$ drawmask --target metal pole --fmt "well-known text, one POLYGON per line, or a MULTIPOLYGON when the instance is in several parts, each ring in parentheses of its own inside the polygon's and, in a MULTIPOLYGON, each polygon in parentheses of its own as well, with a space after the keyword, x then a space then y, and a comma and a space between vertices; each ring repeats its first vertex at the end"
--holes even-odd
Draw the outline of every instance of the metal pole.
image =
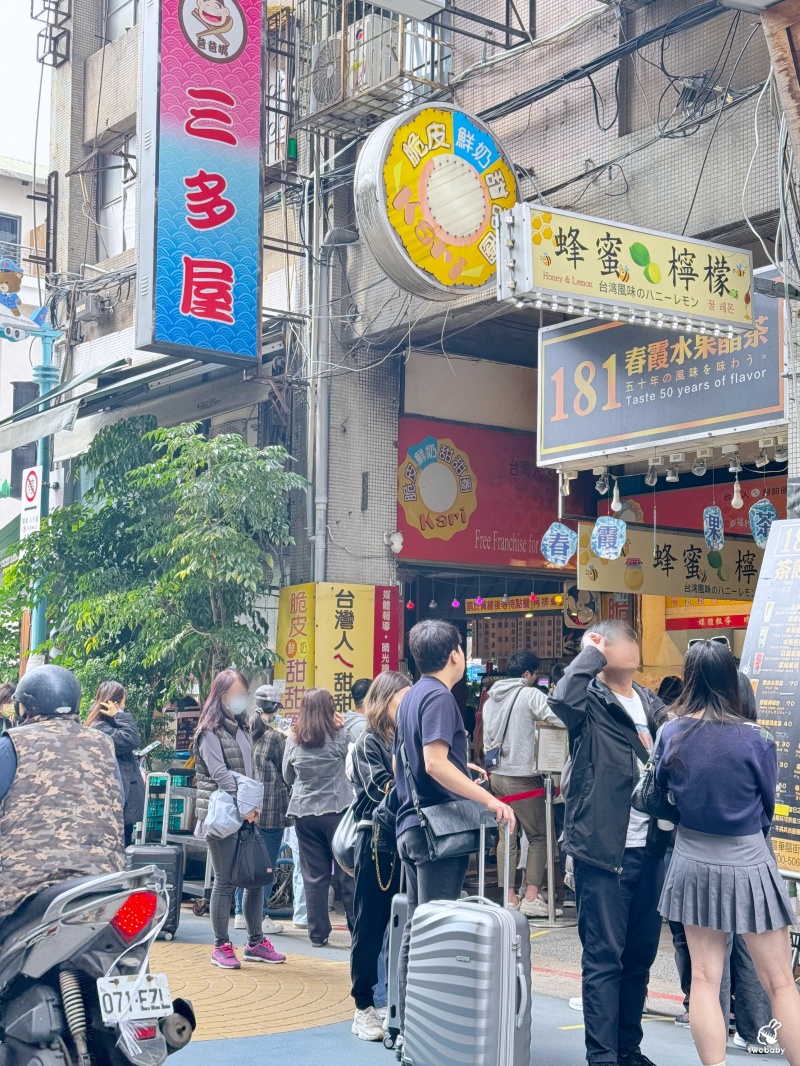
POLYGON ((555 852, 554 843, 553 802, 553 787, 552 776, 548 773, 544 775, 545 787, 546 811, 547 872, 548 886, 548 920, 550 924, 555 924, 555 895, 554 856, 555 852))
POLYGON ((359 238, 355 231, 343 228, 334 228, 327 233, 320 248, 319 279, 319 326, 316 363, 317 392, 316 397, 315 488, 314 582, 324 582, 326 577, 329 471, 330 429, 330 305, 329 279, 331 258, 336 247, 353 243, 359 238))
MULTIPOLYGON (((44 395, 57 384, 59 377, 59 368, 53 365, 53 346, 55 341, 61 337, 61 332, 44 328, 38 334, 41 341, 42 355, 42 363, 33 368, 33 380, 39 385, 39 396, 44 395)), ((37 453, 37 464, 42 469, 41 517, 44 521, 49 515, 49 483, 51 459, 50 450, 50 435, 38 440, 37 453)), ((47 599, 42 595, 33 605, 31 615, 31 648, 35 649, 43 644, 47 636, 47 599)), ((50 405, 48 401, 40 405, 39 411, 46 410, 50 405)))

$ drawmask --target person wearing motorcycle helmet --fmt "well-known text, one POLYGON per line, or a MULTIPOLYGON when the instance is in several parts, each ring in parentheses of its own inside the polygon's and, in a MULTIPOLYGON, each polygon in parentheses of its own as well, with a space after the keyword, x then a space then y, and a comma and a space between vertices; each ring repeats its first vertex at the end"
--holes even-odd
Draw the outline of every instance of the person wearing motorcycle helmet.
POLYGON ((112 742, 99 731, 83 728, 79 718, 81 687, 73 673, 57 665, 45 665, 28 671, 18 684, 12 700, 22 723, 0 736, 0 839, 3 843, 3 861, 0 865, 0 921, 13 913, 23 902, 45 888, 69 879, 118 872, 124 869, 122 806, 122 791, 112 742))

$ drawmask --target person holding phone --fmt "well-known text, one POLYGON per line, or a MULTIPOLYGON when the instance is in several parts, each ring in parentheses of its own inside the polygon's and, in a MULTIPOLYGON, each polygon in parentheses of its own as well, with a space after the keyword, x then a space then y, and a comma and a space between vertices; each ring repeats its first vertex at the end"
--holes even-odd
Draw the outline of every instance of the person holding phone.
POLYGON ((94 728, 108 736, 113 742, 120 776, 124 792, 124 841, 126 848, 133 842, 135 824, 144 818, 145 791, 144 782, 135 752, 139 749, 141 742, 139 730, 133 715, 126 710, 127 692, 120 682, 111 680, 102 683, 99 687, 85 723, 87 727, 94 728))

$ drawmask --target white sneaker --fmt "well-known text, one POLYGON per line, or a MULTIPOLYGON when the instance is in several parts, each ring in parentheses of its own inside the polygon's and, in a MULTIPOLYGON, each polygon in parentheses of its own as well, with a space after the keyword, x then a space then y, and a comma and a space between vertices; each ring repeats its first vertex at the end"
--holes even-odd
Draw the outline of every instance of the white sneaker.
MULTIPOLYGON (((547 904, 540 897, 533 901, 525 899, 521 900, 519 907, 521 913, 527 917, 532 918, 549 918, 549 910, 547 904)), ((559 908, 555 908, 555 917, 563 916, 563 910, 559 908)))
POLYGON ((262 928, 264 935, 272 935, 284 932, 284 927, 282 923, 275 922, 267 916, 263 916, 262 928))
POLYGON ((364 1010, 356 1010, 351 1030, 359 1039, 367 1041, 382 1041, 384 1036, 383 1024, 374 1007, 370 1007, 364 1010))
POLYGON ((236 914, 234 922, 234 929, 241 930, 246 929, 246 920, 243 914, 236 914))
POLYGON ((388 1006, 384 1006, 382 1007, 374 1008, 379 1017, 383 1022, 387 1018, 388 1012, 388 1006))
POLYGON ((569 1000, 568 1004, 571 1009, 582 1012, 583 1008, 583 1004, 582 997, 574 997, 569 1000))

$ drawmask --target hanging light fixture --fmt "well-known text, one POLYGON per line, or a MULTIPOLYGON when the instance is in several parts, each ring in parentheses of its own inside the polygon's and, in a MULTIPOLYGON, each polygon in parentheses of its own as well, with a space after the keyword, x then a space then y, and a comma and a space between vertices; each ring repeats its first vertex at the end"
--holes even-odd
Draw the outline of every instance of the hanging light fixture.
POLYGON ((644 479, 645 483, 648 487, 653 487, 657 484, 658 478, 658 474, 656 468, 653 464, 650 464, 644 479))
POLYGON ((731 501, 731 507, 737 510, 743 508, 744 504, 739 479, 737 474, 734 485, 733 493, 731 501))
POLYGON ((509 602, 508 585, 508 579, 506 579, 505 584, 505 590, 503 595, 502 600, 503 605, 507 605, 509 602))
POLYGON ((455 589, 455 594, 451 605, 453 609, 457 609, 461 607, 460 601, 458 597, 458 589, 457 580, 456 578, 455 589))
POLYGON ((765 467, 770 461, 765 449, 762 446, 753 456, 753 461, 755 466, 760 469, 765 467))
POLYGON ((734 474, 739 474, 742 470, 738 452, 732 454, 729 464, 729 473, 734 474))
POLYGON ((609 488, 609 482, 607 470, 604 470, 598 479, 595 485, 596 491, 601 495, 606 495, 609 488))
POLYGON ((410 611, 414 610, 415 606, 415 602, 410 597, 406 604, 406 609, 410 611))
POLYGON ((537 600, 537 595, 536 595, 534 586, 532 583, 532 587, 529 599, 531 603, 535 603, 537 600))
POLYGON ((783 463, 788 461, 788 445, 785 438, 778 438, 778 443, 775 449, 774 457, 776 463, 783 463))
POLYGON ((435 610, 439 607, 435 597, 435 579, 432 579, 431 586, 431 599, 429 603, 429 610, 435 610))
POLYGON ((679 483, 679 474, 677 464, 672 464, 674 465, 669 466, 667 471, 666 478, 666 482, 671 483, 679 483))
POLYGON ((700 477, 704 476, 707 472, 707 460, 703 457, 697 456, 692 466, 692 472, 695 476, 700 477))
POLYGON ((614 482, 614 486, 611 504, 610 503, 611 510, 617 513, 623 510, 623 505, 620 497, 619 486, 619 480, 617 477, 614 482))
POLYGON ((478 583, 478 594, 475 600, 475 605, 479 607, 483 605, 484 601, 481 594, 481 579, 479 576, 478 583))

